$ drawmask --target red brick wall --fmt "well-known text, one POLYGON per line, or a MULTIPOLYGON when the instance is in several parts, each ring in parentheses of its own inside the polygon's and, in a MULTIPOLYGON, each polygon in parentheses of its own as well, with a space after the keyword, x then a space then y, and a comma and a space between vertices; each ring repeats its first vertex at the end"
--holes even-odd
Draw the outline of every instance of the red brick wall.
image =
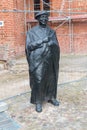
MULTIPOLYGON (((0 12, 0 21, 4 21, 4 26, 2 27, 0 27, 0 60, 6 60, 10 58, 12 58, 16 56, 24 55, 25 49, 25 34, 26 28, 25 21, 26 23, 25 13, 13 12, 0 12)), ((61 53, 78 53, 87 54, 87 22, 82 22, 78 21, 80 22, 72 22, 72 33, 70 33, 69 32, 69 24, 67 23, 63 25, 56 31, 60 45, 61 51, 61 53), (73 35, 71 36, 70 34, 71 34, 73 35)), ((22 10, 24 10, 24 0, 1 0, 0 3, 0 10, 4 9, 9 10, 17 9, 22 10)), ((71 2, 70 5, 74 11, 75 12, 87 12, 87 4, 86 0, 75 0, 71 2), (79 7, 79 11, 78 9, 79 7)), ((69 5, 68 1, 63 4, 63 7, 62 5, 62 1, 64 0, 51 0, 52 4, 50 9, 57 10, 61 9, 62 12, 63 10, 66 14, 67 16, 69 13, 69 5)), ((30 4, 30 9, 29 6, 26 6, 26 10, 27 9, 33 10, 33 4, 31 0, 26 0, 27 5, 30 4)), ((27 19, 31 19, 34 18, 34 14, 32 13, 27 13, 27 19)), ((59 17, 57 16, 62 15, 64 14, 56 13, 51 13, 51 16, 54 16, 59 17)), ((56 24, 52 24, 53 29, 62 23, 57 22, 56 24)))
MULTIPOLYGON (((64 11, 64 13, 68 14, 69 12, 69 7, 71 12, 73 11, 74 12, 78 12, 76 13, 81 12, 87 12, 87 0, 51 0, 52 2, 52 6, 53 10, 59 10, 64 11), (72 2, 69 2, 70 1, 72 2)), ((52 15, 54 16, 58 16, 58 14, 56 13, 54 14, 52 15)))
POLYGON ((78 23, 74 23, 74 27, 73 28, 74 32, 73 39, 73 49, 74 53, 76 53, 87 54, 87 22, 80 22, 78 23))
MULTIPOLYGON (((87 54, 87 20, 86 22, 82 21, 81 23, 81 19, 77 22, 72 22, 71 24, 71 28, 69 32, 69 24, 67 23, 62 26, 59 27, 57 31, 56 30, 57 35, 60 45, 61 53, 68 53, 83 54, 87 54)), ((71 2, 70 2, 67 0, 63 3, 63 0, 51 0, 52 2, 53 11, 54 10, 59 10, 64 11, 65 14, 61 13, 51 13, 51 16, 58 17, 59 15, 62 16, 68 16, 69 14, 69 8, 71 9, 70 12, 74 12, 74 13, 70 15, 74 15, 76 13, 78 17, 78 14, 82 14, 83 12, 87 12, 87 0, 71 0, 71 2)), ((62 23, 56 23, 58 24, 54 25, 54 28, 62 23)))
MULTIPOLYGON (((4 26, 2 27, 0 27, 0 59, 2 59, 6 60, 8 58, 9 54, 10 47, 13 46, 15 38, 14 37, 14 29, 13 25, 14 25, 13 17, 13 13, 0 13, 0 20, 3 21, 4 21, 4 26)), ((8 1, 3 0, 1 1, 0 2, 0 10, 3 9, 13 9, 13 1, 8 0, 8 1)), ((12 50, 11 50, 13 54, 14 52, 13 48, 12 50)))
MULTIPOLYGON (((4 12, 0 13, 0 20, 5 22, 3 27, 0 27, 0 60, 6 60, 10 57, 11 58, 16 57, 14 56, 18 55, 24 54, 25 36, 25 32, 24 27, 25 29, 24 20, 24 13, 21 13, 7 12, 2 13, 4 12)), ((1 1, 0 2, 0 10, 4 9, 8 10, 19 9, 24 10, 24 0, 9 0, 5 1, 7 0, 3 0, 1 1)))
POLYGON ((67 23, 62 26, 56 31, 60 46, 61 52, 62 53, 67 53, 82 54, 87 54, 87 22, 75 22, 73 23, 72 21, 72 25, 71 34, 70 36, 69 29, 68 23, 67 23))
MULTIPOLYGON (((26 25, 25 21, 26 23, 25 18, 25 13, 20 12, 22 13, 16 12, 18 13, 14 13, 14 29, 15 43, 14 42, 15 54, 17 56, 24 55, 25 49, 25 37, 26 25)), ((14 9, 23 10, 24 10, 24 0, 19 0, 21 1, 17 0, 14 0, 14 9)))
MULTIPOLYGON (((70 41, 69 34, 69 28, 68 23, 63 24, 65 25, 59 27, 56 31, 57 36, 59 43, 61 51, 61 53, 70 53, 70 44, 69 39, 70 41)), ((59 26, 61 24, 60 22, 59 26)))

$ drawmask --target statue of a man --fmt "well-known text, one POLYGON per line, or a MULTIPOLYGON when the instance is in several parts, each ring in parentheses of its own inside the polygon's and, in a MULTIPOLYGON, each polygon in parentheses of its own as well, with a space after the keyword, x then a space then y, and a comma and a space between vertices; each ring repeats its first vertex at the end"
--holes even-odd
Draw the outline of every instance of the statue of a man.
POLYGON ((31 29, 27 32, 26 43, 26 53, 27 59, 29 66, 30 83, 31 91, 31 103, 35 104, 37 113, 42 111, 42 105, 44 101, 50 102, 51 103, 56 106, 59 106, 59 102, 56 100, 57 94, 57 86, 59 67, 60 50, 59 46, 55 31, 50 28, 47 24, 48 20, 48 16, 49 16, 47 12, 45 11, 41 11, 37 13, 35 17, 37 19, 39 23, 40 24, 36 26, 31 29))

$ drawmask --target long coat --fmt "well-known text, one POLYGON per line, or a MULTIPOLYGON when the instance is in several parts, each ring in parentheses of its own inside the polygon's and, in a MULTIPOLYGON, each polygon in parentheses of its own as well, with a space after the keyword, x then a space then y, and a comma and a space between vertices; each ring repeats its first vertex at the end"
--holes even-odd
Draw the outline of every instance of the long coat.
POLYGON ((49 100, 53 98, 56 98, 57 92, 57 84, 58 78, 59 66, 60 50, 57 38, 56 37, 56 33, 48 26, 45 28, 43 28, 38 25, 34 27, 27 32, 26 43, 26 48, 25 48, 27 59, 29 66, 30 83, 31 91, 31 103, 35 104, 36 103, 41 103, 45 100, 49 100), (46 43, 43 42, 45 37, 49 37, 49 41, 46 43))

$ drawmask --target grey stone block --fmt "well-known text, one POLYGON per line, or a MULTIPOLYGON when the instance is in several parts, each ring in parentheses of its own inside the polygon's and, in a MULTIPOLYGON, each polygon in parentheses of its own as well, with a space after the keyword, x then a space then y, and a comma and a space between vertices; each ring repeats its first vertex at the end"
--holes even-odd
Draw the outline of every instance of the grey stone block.
POLYGON ((0 112, 3 112, 7 110, 8 108, 8 107, 7 103, 3 102, 0 102, 0 112))

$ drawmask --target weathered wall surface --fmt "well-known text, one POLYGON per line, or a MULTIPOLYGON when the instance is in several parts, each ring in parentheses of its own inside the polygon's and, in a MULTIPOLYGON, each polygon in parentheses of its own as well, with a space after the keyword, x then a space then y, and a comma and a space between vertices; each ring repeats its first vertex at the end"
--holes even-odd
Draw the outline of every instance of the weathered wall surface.
MULTIPOLYGON (((0 60, 6 60, 10 57, 11 58, 15 57, 17 55, 22 55, 24 52, 25 38, 24 34, 25 34, 24 16, 24 13, 7 12, 0 12, 0 21, 4 21, 4 26, 2 27, 0 27, 0 60)), ((3 0, 1 1, 0 2, 0 10, 12 10, 19 9, 23 10, 24 8, 24 4, 23 0, 18 1, 18 0, 17 1, 11 0, 3 0)))
MULTIPOLYGON (((26 17, 27 15, 27 19, 32 19, 34 18, 34 14, 32 13, 25 15, 25 13, 21 12, 9 12, 3 11, 5 12, 0 12, 0 21, 4 21, 4 26, 2 27, 0 27, 0 60, 8 60, 9 58, 13 58, 17 56, 17 57, 25 54, 25 40, 26 24, 26 17)), ((69 29, 69 24, 68 22, 63 25, 56 31, 60 45, 61 51, 61 53, 70 53, 83 54, 87 54, 87 19, 86 21, 82 21, 80 18, 78 22, 72 22, 71 25, 71 33, 69 29)), ((59 10, 62 12, 60 13, 51 13, 51 18, 52 16, 57 17, 63 15, 62 11, 64 11, 66 16, 71 15, 73 15, 68 13, 72 12, 77 12, 77 18, 79 13, 80 12, 87 12, 87 4, 86 0, 78 0, 69 2, 65 0, 51 0, 51 10, 59 10), (69 11, 69 5, 71 10, 69 11)), ((16 9, 20 10, 24 10, 24 0, 2 0, 0 2, 0 10, 16 10, 16 9)), ((32 0, 26 0, 26 5, 27 3, 26 9, 34 10, 33 9, 33 3, 30 1, 32 0), (29 5, 31 6, 28 6, 29 5)), ((61 23, 55 23, 50 25, 54 28, 61 24, 61 23)))

